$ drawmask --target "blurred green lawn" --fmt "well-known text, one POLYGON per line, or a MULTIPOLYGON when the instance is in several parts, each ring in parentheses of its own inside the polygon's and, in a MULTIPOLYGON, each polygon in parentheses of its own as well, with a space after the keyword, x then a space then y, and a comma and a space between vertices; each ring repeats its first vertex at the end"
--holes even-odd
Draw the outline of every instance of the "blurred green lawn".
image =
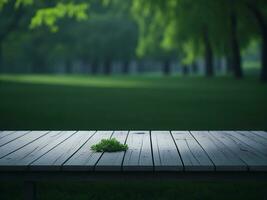
POLYGON ((158 129, 199 130, 246 129, 267 130, 267 85, 262 84, 255 78, 248 78, 244 80, 235 80, 230 77, 220 77, 208 79, 204 77, 171 77, 149 76, 117 76, 107 77, 99 76, 95 77, 89 76, 65 76, 33 75, 0 75, 0 122, 0 129, 81 129, 158 129))
MULTIPOLYGON (((267 85, 261 84, 257 79, 252 77, 241 80, 235 80, 230 77, 220 77, 207 79, 203 77, 171 77, 149 76, 114 76, 110 77, 72 76, 26 75, 0 75, 0 129, 79 129, 157 129, 198 130, 247 129, 267 130, 267 85)), ((267 199, 267 183, 246 181, 238 182, 179 182, 144 182, 140 181, 136 183, 123 182, 109 183, 42 183, 38 185, 40 199, 84 200, 89 199, 130 199, 227 199, 267 199)), ((22 199, 22 183, 0 183, 0 200, 22 199)))

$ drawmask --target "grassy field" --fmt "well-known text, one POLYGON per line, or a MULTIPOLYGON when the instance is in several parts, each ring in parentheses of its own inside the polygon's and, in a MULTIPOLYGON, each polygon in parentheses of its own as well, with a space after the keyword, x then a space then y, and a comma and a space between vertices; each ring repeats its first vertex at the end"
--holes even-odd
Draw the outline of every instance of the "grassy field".
POLYGON ((200 77, 173 77, 167 78, 159 77, 101 77, 79 76, 34 76, 18 75, 14 76, 0 75, 0 93, 1 97, 0 104, 0 129, 107 129, 178 129, 203 130, 214 129, 218 130, 225 129, 260 129, 267 130, 267 85, 259 83, 257 79, 249 78, 245 80, 235 80, 229 77, 224 77, 207 79, 200 77))
MULTIPOLYGON (((248 78, 244 80, 235 80, 229 77, 221 77, 208 79, 200 77, 174 77, 164 78, 159 76, 127 77, 118 76, 112 77, 100 77, 80 76, 0 75, 0 129, 116 129, 178 129, 203 130, 214 129, 218 130, 227 129, 258 129, 267 130, 267 85, 262 84, 255 78, 248 78)), ((246 181, 238 182, 152 182, 141 182, 135 183, 116 182, 112 184, 108 183, 42 183, 38 185, 40 199, 75 199, 79 200, 96 199, 182 199, 267 199, 267 183, 246 181)), ((22 183, 0 183, 0 200, 21 199, 22 183)))

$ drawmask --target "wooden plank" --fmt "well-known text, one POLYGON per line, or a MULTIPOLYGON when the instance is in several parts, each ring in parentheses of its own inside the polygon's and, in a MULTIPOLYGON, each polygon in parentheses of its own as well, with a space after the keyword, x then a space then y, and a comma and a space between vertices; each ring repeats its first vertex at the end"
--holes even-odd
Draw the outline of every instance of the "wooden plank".
MULTIPOLYGON (((107 152, 103 153, 103 154, 97 163, 95 167, 95 170, 98 171, 120 171, 121 169, 123 160, 125 153, 126 152, 122 151, 120 152, 107 152)), ((128 131, 114 131, 112 138, 114 138, 120 142, 120 143, 125 144, 128 133, 128 131)))
POLYGON ((26 134, 21 137, 20 137, 15 140, 10 142, 5 145, 0 147, 0 159, 9 154, 17 150, 34 141, 48 133, 48 131, 32 131, 26 134))
POLYGON ((266 139, 267 139, 267 132, 263 131, 250 131, 254 134, 257 135, 266 139))
POLYGON ((150 137, 149 131, 130 131, 126 142, 129 148, 126 152, 124 159, 123 166, 123 170, 126 171, 152 171, 153 169, 153 162, 150 137))
POLYGON ((154 163, 154 167, 155 171, 183 171, 183 165, 179 154, 176 146, 170 133, 170 131, 151 131, 151 138, 153 155, 154 163))
POLYGON ((30 131, 3 131, 0 135, 0 147, 8 143, 13 141, 18 138, 21 137, 29 132, 30 131))
POLYGON ((81 171, 94 170, 95 165, 103 153, 99 152, 95 152, 91 150, 91 146, 98 143, 99 142, 103 139, 107 139, 111 137, 113 131, 97 131, 85 144, 85 145, 76 152, 64 165, 62 169, 65 170, 79 170, 81 171))
POLYGON ((216 171, 246 171, 247 169, 247 165, 236 155, 222 142, 216 137, 211 136, 208 131, 190 131, 191 134, 202 147, 208 155, 214 164, 216 169, 216 171))
POLYGON ((17 170, 21 170, 26 169, 28 165, 55 147, 69 137, 75 132, 73 131, 52 131, 38 139, 18 150, 0 159, 0 169, 3 170, 10 170, 8 169, 17 170))
POLYGON ((230 134, 234 137, 236 137, 243 142, 255 149, 261 152, 267 156, 267 140, 261 137, 256 135, 249 131, 228 131, 225 133, 230 134))
POLYGON ((64 162, 68 160, 72 155, 82 147, 95 132, 96 131, 79 131, 73 134, 73 135, 63 142, 61 143, 50 151, 42 156, 34 162, 30 164, 30 169, 33 170, 60 170, 60 169, 64 162))
POLYGON ((13 133, 17 132, 15 131, 0 131, 0 140, 5 137, 12 134, 13 133))
POLYGON ((185 171, 214 171, 215 169, 214 165, 206 153, 196 140, 195 140, 189 132, 190 131, 172 131, 172 133, 174 140, 182 158, 184 166, 185 171))
POLYGON ((251 171, 258 171, 267 170, 267 156, 242 141, 238 138, 236 137, 232 134, 227 134, 227 132, 219 131, 211 131, 210 134, 211 134, 226 145, 232 151, 241 159, 246 163, 251 171))

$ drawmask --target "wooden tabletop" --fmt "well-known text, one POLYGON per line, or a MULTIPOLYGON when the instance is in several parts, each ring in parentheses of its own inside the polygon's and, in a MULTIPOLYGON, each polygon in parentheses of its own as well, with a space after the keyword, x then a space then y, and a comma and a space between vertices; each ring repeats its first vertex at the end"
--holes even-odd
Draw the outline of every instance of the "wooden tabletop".
POLYGON ((170 172, 185 171, 267 171, 267 132, 261 131, 0 131, 0 171, 166 171, 170 172), (93 152, 90 147, 105 138, 115 138, 122 143, 126 143, 129 148, 126 152, 104 153, 93 152))

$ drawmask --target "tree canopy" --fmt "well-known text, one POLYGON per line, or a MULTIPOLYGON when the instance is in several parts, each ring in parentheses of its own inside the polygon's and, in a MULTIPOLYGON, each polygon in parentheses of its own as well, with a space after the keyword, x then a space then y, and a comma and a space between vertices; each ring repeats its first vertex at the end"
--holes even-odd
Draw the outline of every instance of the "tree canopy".
MULTIPOLYGON (((202 57, 205 62, 205 71, 207 76, 213 76, 215 59, 220 58, 226 58, 231 69, 237 78, 242 78, 242 52, 255 40, 261 43, 261 80, 267 80, 267 4, 265 0, 197 0, 119 0, 89 0, 85 1, 79 0, 59 0, 55 1, 49 0, 0 0, 0 13, 3 17, 0 21, 0 66, 3 58, 3 45, 8 50, 6 43, 11 40, 6 37, 15 37, 16 33, 21 35, 17 40, 22 42, 26 38, 36 43, 35 38, 39 38, 37 44, 45 50, 41 51, 52 55, 53 59, 64 60, 72 60, 77 57, 86 62, 95 63, 101 60, 107 65, 114 60, 120 60, 126 63, 130 60, 147 57, 163 61, 167 71, 169 59, 180 58, 183 65, 192 65, 202 57), (44 35, 52 36, 46 40, 44 35), (43 46, 45 40, 47 44, 43 46), (25 27, 29 28, 27 32, 25 27)), ((108 66, 105 70, 110 71, 108 66)))

